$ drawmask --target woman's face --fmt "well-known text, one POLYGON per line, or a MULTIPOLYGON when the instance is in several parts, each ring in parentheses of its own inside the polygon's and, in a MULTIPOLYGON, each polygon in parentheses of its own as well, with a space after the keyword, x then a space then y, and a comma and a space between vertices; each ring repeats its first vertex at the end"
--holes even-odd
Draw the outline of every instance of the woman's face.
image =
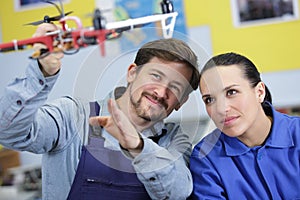
POLYGON ((207 112, 218 128, 227 135, 231 137, 238 137, 243 135, 255 127, 258 123, 259 116, 263 113, 261 103, 264 99, 265 91, 264 85, 261 81, 257 86, 253 88, 245 77, 240 67, 236 65, 231 65, 229 66, 219 66, 209 69, 203 73, 200 82, 200 89, 202 96, 202 98, 205 104, 207 112))

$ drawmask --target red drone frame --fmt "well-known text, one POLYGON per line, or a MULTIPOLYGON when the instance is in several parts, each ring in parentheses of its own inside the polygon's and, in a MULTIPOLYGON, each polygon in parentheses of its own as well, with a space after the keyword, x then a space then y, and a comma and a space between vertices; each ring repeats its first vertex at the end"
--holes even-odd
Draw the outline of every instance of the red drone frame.
MULTIPOLYGON (((101 56, 105 56, 105 50, 104 41, 108 39, 120 37, 121 32, 141 27, 144 25, 154 22, 160 22, 161 24, 164 38, 171 38, 174 29, 177 13, 173 11, 173 3, 169 0, 164 0, 161 2, 162 14, 157 14, 138 18, 108 23, 105 23, 105 19, 101 15, 100 10, 96 8, 93 19, 93 27, 83 28, 81 21, 77 16, 65 16, 71 13, 63 14, 63 12, 55 5, 61 13, 59 17, 59 22, 62 28, 59 30, 47 33, 46 35, 22 40, 14 40, 11 42, 0 44, 0 52, 17 51, 33 45, 36 43, 41 43, 43 44, 48 48, 34 53, 30 58, 36 59, 53 52, 62 51, 66 54, 70 54, 71 49, 74 54, 81 48, 96 44, 100 45, 101 56), (76 29, 70 29, 66 26, 68 21, 73 21, 76 25, 76 29)), ((32 25, 36 25, 42 23, 50 23, 51 20, 58 19, 58 16, 52 18, 45 15, 44 20, 38 22, 30 23, 32 25)), ((47 2, 48 3, 55 4, 52 2, 47 2)))

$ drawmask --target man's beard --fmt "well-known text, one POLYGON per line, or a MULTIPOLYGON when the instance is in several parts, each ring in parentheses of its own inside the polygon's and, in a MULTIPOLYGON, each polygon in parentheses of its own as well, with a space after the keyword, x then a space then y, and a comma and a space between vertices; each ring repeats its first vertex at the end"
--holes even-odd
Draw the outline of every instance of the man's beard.
POLYGON ((150 122, 151 121, 158 121, 162 119, 167 116, 167 114, 166 110, 168 106, 163 98, 159 98, 156 96, 147 92, 142 92, 142 93, 139 99, 136 102, 133 98, 132 92, 130 86, 130 100, 132 107, 138 116, 143 119, 150 122), (142 98, 146 96, 151 96, 151 98, 156 100, 161 106, 161 110, 160 112, 155 114, 156 113, 151 112, 151 106, 144 107, 140 104, 142 104, 142 98))

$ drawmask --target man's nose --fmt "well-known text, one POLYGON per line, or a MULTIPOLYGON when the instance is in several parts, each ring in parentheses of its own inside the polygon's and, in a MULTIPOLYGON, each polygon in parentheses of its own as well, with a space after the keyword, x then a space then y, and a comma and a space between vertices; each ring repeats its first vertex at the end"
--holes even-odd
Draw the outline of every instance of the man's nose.
POLYGON ((164 85, 157 85, 156 89, 155 90, 156 95, 160 98, 167 98, 168 94, 168 87, 164 85))

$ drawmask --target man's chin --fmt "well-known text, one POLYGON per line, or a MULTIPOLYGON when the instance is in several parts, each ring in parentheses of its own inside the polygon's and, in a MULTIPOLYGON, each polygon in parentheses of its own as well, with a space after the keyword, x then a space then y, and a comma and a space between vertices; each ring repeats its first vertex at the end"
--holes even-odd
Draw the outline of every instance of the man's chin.
POLYGON ((147 107, 143 107, 145 108, 139 111, 141 111, 139 116, 148 121, 159 121, 167 117, 167 113, 166 113, 164 108, 160 106, 153 106, 149 107, 149 106, 147 107))
POLYGON ((140 118, 141 116, 144 120, 149 121, 159 121, 165 118, 165 116, 164 115, 152 114, 143 114, 145 115, 140 115, 140 118))

